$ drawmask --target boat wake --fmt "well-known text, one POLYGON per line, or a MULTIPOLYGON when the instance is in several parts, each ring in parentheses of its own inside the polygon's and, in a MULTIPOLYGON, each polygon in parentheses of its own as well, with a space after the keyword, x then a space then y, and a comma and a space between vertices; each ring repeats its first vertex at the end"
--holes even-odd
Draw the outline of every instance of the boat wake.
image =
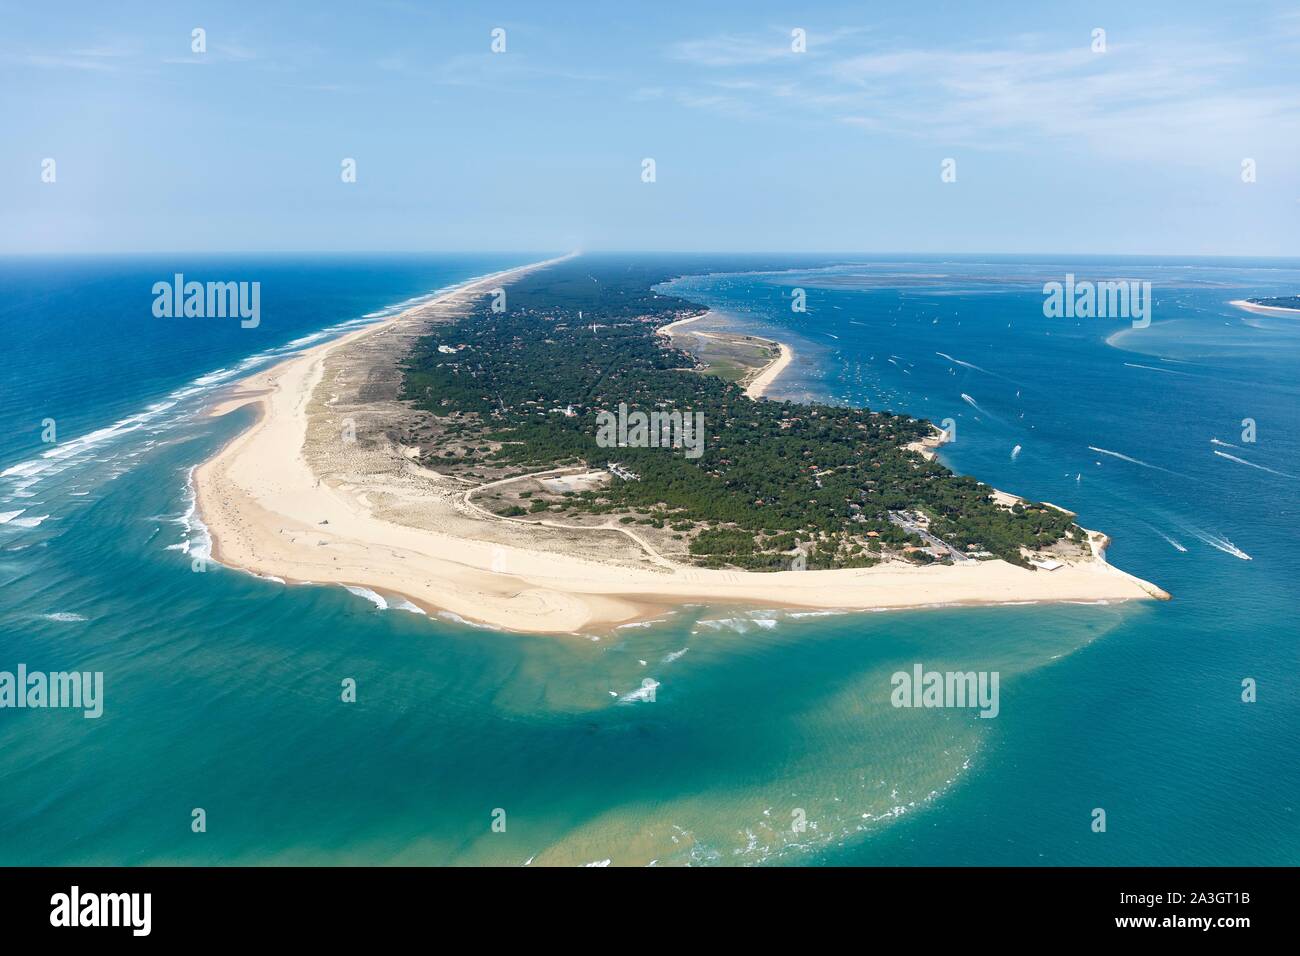
POLYGON ((1143 467, 1159 471, 1179 477, 1186 477, 1163 467, 1151 464, 1118 452, 1089 445, 1088 449, 1097 453, 1113 457, 1143 467))
POLYGON ((1266 472, 1275 475, 1291 479, 1297 479, 1297 476, 1275 470, 1246 460, 1230 454, 1213 449, 1213 454, 1224 459, 1266 472))
POLYGON ((1205 532, 1192 531, 1199 539, 1217 549, 1240 559, 1248 561, 1253 560, 1251 556, 1243 551, 1225 538, 1205 532))
POLYGON ((1188 551, 1187 547, 1180 542, 1163 532, 1153 526, 1148 525, 1156 534, 1178 551, 1184 553, 1188 551))

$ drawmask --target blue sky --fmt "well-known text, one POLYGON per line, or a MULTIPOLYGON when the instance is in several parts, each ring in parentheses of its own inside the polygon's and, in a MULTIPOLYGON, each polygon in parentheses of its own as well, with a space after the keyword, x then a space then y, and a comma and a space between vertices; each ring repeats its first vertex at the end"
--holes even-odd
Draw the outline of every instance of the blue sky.
POLYGON ((1300 8, 1292 3, 769 3, 225 2, 0 4, 0 252, 183 250, 538 250, 584 249, 1031 252, 1300 255, 1300 8), (491 30, 506 30, 506 53, 491 53, 491 30), (356 159, 357 182, 341 182, 341 161, 356 159), (190 51, 195 27, 206 29, 207 52, 190 51), (807 31, 807 52, 790 50, 794 28, 807 31), (956 182, 942 182, 941 163, 956 159, 956 182), (1092 51, 1094 27, 1106 30, 1106 52, 1092 51), (46 158, 55 159, 56 182, 40 181, 46 158), (1255 160, 1256 182, 1242 183, 1244 159, 1255 160), (656 182, 640 179, 646 157, 656 162, 656 182))

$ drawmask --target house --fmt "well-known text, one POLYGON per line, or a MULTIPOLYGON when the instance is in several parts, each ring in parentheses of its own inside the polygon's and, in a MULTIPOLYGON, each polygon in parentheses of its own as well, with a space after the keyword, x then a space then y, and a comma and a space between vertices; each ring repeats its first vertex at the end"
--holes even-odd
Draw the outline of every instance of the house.
POLYGON ((619 463, 611 462, 608 465, 608 470, 616 476, 624 480, 631 481, 639 481, 639 475, 627 469, 619 463))

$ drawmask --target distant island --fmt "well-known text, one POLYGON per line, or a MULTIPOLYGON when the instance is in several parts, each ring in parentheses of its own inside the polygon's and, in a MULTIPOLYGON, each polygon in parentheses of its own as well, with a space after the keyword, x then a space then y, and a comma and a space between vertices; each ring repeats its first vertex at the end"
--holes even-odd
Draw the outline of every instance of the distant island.
POLYGON ((1239 308, 1260 314, 1286 315, 1300 313, 1300 296, 1276 296, 1272 297, 1256 297, 1240 300, 1233 300, 1231 304, 1239 308))
POLYGON ((851 609, 967 603, 1168 598, 1162 590, 1105 562, 1106 536, 1084 529, 1064 509, 1011 496, 944 467, 933 454, 943 437, 931 423, 894 412, 755 398, 792 359, 788 346, 737 331, 699 305, 655 290, 685 269, 669 262, 570 256, 478 279, 391 319, 306 351, 241 383, 212 413, 255 404, 260 418, 193 474, 197 501, 220 562, 288 581, 331 582, 403 597, 411 608, 523 631, 566 632, 638 621, 687 602, 851 609))

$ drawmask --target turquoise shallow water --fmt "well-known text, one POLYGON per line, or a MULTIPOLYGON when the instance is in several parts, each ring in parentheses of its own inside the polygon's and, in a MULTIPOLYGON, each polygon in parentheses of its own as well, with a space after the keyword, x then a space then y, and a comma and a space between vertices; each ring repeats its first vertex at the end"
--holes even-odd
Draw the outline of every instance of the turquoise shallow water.
POLYGON ((105 715, 0 709, 0 863, 495 863, 1250 864, 1300 861, 1296 593, 1297 376, 1300 324, 1237 313, 1226 300, 1296 290, 1296 263, 885 260, 828 271, 686 277, 670 288, 794 344, 799 359, 774 393, 869 404, 958 422, 947 461, 1001 488, 1063 504, 1115 537, 1112 560, 1174 592, 1169 604, 1027 606, 825 616, 693 606, 645 627, 560 638, 522 637, 385 608, 335 587, 288 587, 217 567, 193 574, 188 552, 202 548, 203 531, 188 515, 187 473, 243 424, 193 416, 212 389, 310 335, 529 256, 242 263, 233 278, 274 276, 283 311, 267 309, 260 337, 210 327, 162 338, 137 285, 160 278, 154 264, 4 262, 7 312, 0 512, 24 511, 0 528, 0 668, 103 670, 105 715), (1045 320, 1040 283, 1066 273, 1151 277, 1157 291, 1155 322, 1143 331, 1109 320, 1045 320), (1000 716, 982 721, 971 711, 891 708, 889 675, 916 662, 937 670, 997 670, 1001 676, 1000 716), (63 455, 40 459, 40 419, 58 420, 63 455), (789 290, 807 289, 809 313, 790 313, 789 290), (1258 680, 1259 702, 1242 704, 1240 681, 1258 680), (659 682, 653 702, 632 697, 647 676, 659 682), (1241 418, 1257 420, 1258 442, 1241 442, 1241 418), (357 703, 340 701, 340 681, 357 680, 357 703), (1107 833, 1090 832, 1094 807, 1107 810, 1107 833), (193 808, 207 811, 207 833, 190 832, 193 808), (73 439, 146 414, 80 445, 73 439), (504 810, 506 832, 492 832, 494 810, 504 810))

